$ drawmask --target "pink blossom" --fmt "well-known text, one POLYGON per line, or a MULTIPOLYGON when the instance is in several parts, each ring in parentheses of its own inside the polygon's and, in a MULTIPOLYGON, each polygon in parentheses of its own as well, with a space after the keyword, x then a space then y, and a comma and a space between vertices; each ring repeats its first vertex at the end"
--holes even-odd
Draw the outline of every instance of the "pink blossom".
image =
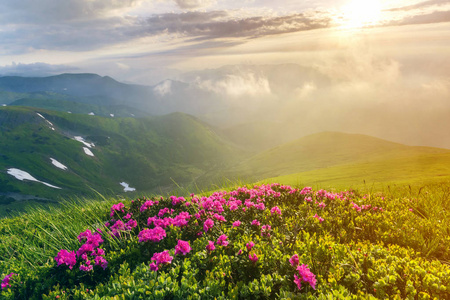
POLYGON ((173 257, 169 255, 169 250, 165 250, 165 251, 158 253, 154 253, 154 254, 151 259, 152 260, 156 261, 156 265, 158 266, 161 264, 169 264, 172 262, 173 258, 173 257))
POLYGON ((257 208, 255 209, 264 210, 265 208, 265 204, 263 203, 258 203, 255 207, 257 208))
POLYGON ((313 217, 319 220, 320 224, 321 223, 325 220, 322 218, 316 214, 313 216, 313 217))
POLYGON ((300 290, 301 287, 301 281, 308 282, 313 289, 315 289, 316 283, 316 278, 314 274, 312 273, 308 267, 308 265, 303 264, 299 266, 298 265, 297 270, 298 272, 301 277, 301 278, 294 275, 295 279, 294 281, 297 285, 300 290))
POLYGON ((164 229, 160 227, 156 227, 152 229, 147 229, 147 228, 141 231, 138 235, 139 239, 139 242, 144 242, 149 241, 154 242, 158 242, 165 238, 166 237, 166 233, 164 229))
POLYGON ((271 211, 271 215, 272 215, 276 214, 281 215, 281 209, 277 206, 276 206, 272 208, 271 211))
POLYGON ((230 243, 227 240, 228 237, 224 234, 222 235, 218 238, 217 244, 225 247, 230 243))
POLYGON ((136 227, 137 225, 137 221, 136 221, 132 219, 131 219, 125 224, 127 225, 125 225, 128 230, 132 230, 131 229, 136 227))
POLYGON ((254 263, 258 261, 258 258, 256 254, 254 252, 253 254, 249 254, 249 258, 253 263, 254 261, 254 263))
POLYGON ((260 222, 256 219, 252 221, 251 225, 260 226, 260 222))
POLYGON ((148 209, 156 203, 152 202, 154 201, 148 200, 140 207, 140 211, 142 212, 148 209))
POLYGON ((11 274, 6 275, 2 281, 1 286, 2 290, 8 287, 11 287, 10 282, 9 284, 10 278, 14 275, 18 275, 14 273, 9 273, 11 274))
POLYGON ((296 254, 294 254, 289 260, 289 261, 293 267, 294 267, 298 266, 299 262, 299 256, 296 254))
POLYGON ((255 245, 253 241, 251 241, 247 243, 246 246, 247 250, 250 251, 251 251, 251 250, 254 246, 255 245))
POLYGON ((105 270, 107 268, 108 264, 108 262, 101 256, 96 256, 94 260, 95 260, 95 265, 100 266, 105 270))
POLYGON ((206 232, 214 226, 214 221, 212 219, 208 218, 204 223, 203 228, 205 232, 206 232))
POLYGON ((81 264, 79 268, 82 271, 88 272, 93 270, 93 265, 91 265, 91 261, 86 259, 85 264, 81 264))
POLYGON ((151 271, 157 271, 158 270, 158 266, 153 262, 149 265, 151 271))
POLYGON ((125 220, 129 220, 132 216, 132 214, 131 213, 127 213, 126 217, 125 215, 124 218, 125 220))
POLYGON ((119 204, 115 204, 111 207, 111 211, 110 216, 113 217, 115 212, 118 211, 124 212, 124 204, 122 203, 117 203, 119 204))
POLYGON ((327 207, 325 206, 327 205, 323 202, 319 202, 321 203, 318 203, 318 207, 323 208, 327 207))
POLYGON ((269 237, 270 235, 271 226, 269 225, 263 225, 261 229, 261 236, 265 236, 264 235, 269 237))
POLYGON ((232 227, 239 227, 241 225, 241 221, 237 220, 238 221, 233 222, 232 227))
POLYGON ((76 256, 74 251, 70 252, 66 250, 62 249, 61 249, 55 258, 57 265, 58 266, 62 264, 68 265, 71 270, 76 263, 76 256))
POLYGON ((178 240, 177 244, 175 247, 175 255, 180 254, 180 253, 184 255, 185 255, 191 251, 191 248, 188 241, 178 240))
POLYGON ((206 248, 208 251, 213 251, 215 250, 215 246, 213 241, 208 241, 208 246, 207 244, 206 248))

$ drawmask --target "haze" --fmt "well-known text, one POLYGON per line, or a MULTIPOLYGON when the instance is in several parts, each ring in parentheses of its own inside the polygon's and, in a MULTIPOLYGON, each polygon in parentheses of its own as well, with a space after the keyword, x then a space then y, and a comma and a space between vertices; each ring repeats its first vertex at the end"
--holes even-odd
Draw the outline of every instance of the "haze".
POLYGON ((125 82, 154 86, 155 91, 166 97, 173 96, 174 82, 181 81, 191 85, 193 94, 203 91, 211 96, 212 106, 218 98, 223 105, 211 113, 197 116, 220 127, 231 127, 235 125, 263 123, 277 130, 283 141, 321 131, 337 131, 366 134, 406 144, 450 148, 450 1, 437 0, 423 1, 363 1, 315 1, 271 1, 157 0, 153 1, 125 0, 5 0, 0 3, 0 75, 45 76, 63 73, 95 73, 125 82))

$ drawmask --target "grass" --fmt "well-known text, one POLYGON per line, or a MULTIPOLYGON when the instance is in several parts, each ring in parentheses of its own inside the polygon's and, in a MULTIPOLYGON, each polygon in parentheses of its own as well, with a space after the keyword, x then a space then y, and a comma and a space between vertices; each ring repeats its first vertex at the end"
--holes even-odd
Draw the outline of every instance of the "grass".
MULTIPOLYGON (((209 278, 207 274, 234 272, 233 278, 245 278, 251 274, 255 281, 243 281, 239 283, 242 298, 260 298, 258 290, 269 298, 276 297, 269 291, 283 287, 276 298, 307 299, 330 297, 344 299, 349 295, 358 295, 363 299, 391 297, 415 292, 402 285, 402 279, 385 279, 382 272, 388 272, 387 278, 397 278, 402 271, 417 291, 417 295, 446 295, 440 286, 447 284, 442 274, 450 271, 445 265, 450 262, 450 215, 447 210, 450 204, 450 185, 436 183, 425 186, 398 185, 384 189, 356 190, 352 201, 360 205, 366 204, 383 207, 384 212, 379 214, 366 213, 360 215, 344 203, 326 200, 327 206, 322 208, 286 192, 278 200, 267 197, 265 201, 267 209, 277 204, 281 209, 287 226, 270 217, 270 213, 246 215, 240 211, 226 213, 227 224, 238 218, 246 224, 256 217, 272 225, 273 240, 264 241, 258 234, 251 236, 250 229, 242 229, 242 236, 225 223, 216 233, 191 240, 191 245, 197 252, 156 273, 148 270, 149 248, 137 242, 137 237, 121 240, 109 239, 105 247, 109 254, 110 272, 102 275, 102 279, 56 266, 53 258, 60 249, 77 249, 80 245, 76 237, 86 229, 105 228, 103 224, 110 219, 109 214, 111 205, 122 201, 126 207, 133 206, 130 201, 117 198, 79 199, 46 209, 34 208, 16 217, 0 220, 0 274, 18 273, 31 286, 48 280, 40 277, 47 273, 49 285, 61 282, 62 286, 35 286, 50 296, 63 295, 63 290, 72 295, 76 299, 94 298, 96 293, 100 295, 135 295, 161 288, 171 297, 178 298, 177 293, 206 293, 201 287, 205 283, 211 293, 222 285, 215 276, 209 278), (293 280, 290 275, 283 279, 287 266, 277 260, 287 260, 293 253, 304 253, 299 257, 318 277, 319 286, 316 291, 305 289, 295 292, 296 287, 282 282, 293 280), (259 247, 256 251, 261 261, 257 270, 243 262, 233 262, 233 258, 239 247, 243 247, 249 239, 253 239, 259 247), (225 233, 229 236, 231 248, 202 263, 204 242, 225 233), (189 285, 176 286, 178 272, 184 272, 183 278, 194 281, 189 285), (323 225, 310 216, 320 214, 325 220, 323 225), (195 274, 196 268, 206 268, 206 275, 195 274), (436 290, 424 283, 431 280, 438 284, 436 290), (431 272, 431 277, 420 275, 423 269, 431 272), (332 258, 326 254, 329 248, 335 249, 332 258), (180 270, 184 264, 194 273, 180 270), (62 281, 56 280, 53 276, 60 276, 62 281), (228 271, 230 264, 237 264, 228 271), (199 282, 203 275, 206 281, 199 282), (93 292, 86 293, 86 287, 93 292)), ((177 239, 169 238, 161 247, 155 245, 159 251, 173 247, 177 239)), ((147 216, 138 217, 140 201, 133 212, 133 217, 146 222, 147 216)), ((166 229, 180 238, 181 231, 166 229)), ((32 294, 28 287, 15 290, 32 294)), ((180 188, 177 193, 186 194, 190 191, 180 188)), ((232 190, 233 182, 224 182, 232 190)), ((171 205, 169 200, 160 205, 171 205)), ((228 290, 230 296, 236 291, 228 290)), ((155 207, 156 214, 161 207, 155 207)), ((242 195, 246 200, 249 195, 242 195)))
POLYGON ((414 157, 390 159, 364 163, 357 163, 345 165, 341 165, 315 170, 275 177, 263 180, 260 182, 279 182, 284 184, 293 185, 301 184, 324 188, 334 187, 339 188, 371 189, 376 190, 384 189, 388 186, 411 186, 420 187, 435 183, 449 184, 450 180, 450 154, 442 153, 444 154, 427 154, 419 155, 414 157))

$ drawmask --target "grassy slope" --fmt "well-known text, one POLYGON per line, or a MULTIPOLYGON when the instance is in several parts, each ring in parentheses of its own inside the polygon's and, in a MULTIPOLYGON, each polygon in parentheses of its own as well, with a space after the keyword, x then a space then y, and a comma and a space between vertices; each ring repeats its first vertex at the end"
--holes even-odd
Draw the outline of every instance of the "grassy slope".
POLYGON ((136 109, 124 106, 116 105, 103 106, 99 105, 89 104, 87 103, 97 103, 101 101, 96 99, 102 97, 94 97, 86 98, 85 103, 76 102, 71 100, 70 96, 56 95, 52 97, 45 95, 41 97, 36 97, 35 95, 31 95, 26 98, 19 99, 9 104, 12 106, 25 106, 57 111, 77 113, 78 114, 88 114, 93 111, 98 116, 104 116, 109 117, 111 113, 116 117, 129 117, 134 116, 139 117, 148 116, 148 113, 144 113, 136 109))
POLYGON ((419 181, 431 176, 442 177, 443 179, 450 174, 449 160, 450 156, 450 150, 427 147, 413 147, 395 143, 363 135, 326 132, 308 136, 300 139, 268 150, 254 156, 233 168, 230 173, 258 180, 269 178, 289 183, 324 184, 345 186, 362 183, 366 179, 366 183, 409 180, 413 177, 419 181))
POLYGON ((71 196, 92 194, 91 187, 104 194, 115 194, 123 192, 119 182, 126 181, 140 193, 173 185, 173 181, 180 183, 190 182, 207 170, 215 168, 223 168, 235 154, 234 149, 219 138, 210 127, 190 116, 178 114, 142 119, 124 118, 109 118, 53 112, 37 109, 14 107, 5 107, 0 110, 0 118, 3 123, 0 133, 2 141, 0 148, 0 183, 2 192, 18 192, 53 199, 57 196, 71 196), (38 179, 63 188, 62 190, 56 190, 37 183, 26 181, 18 181, 6 173, 7 168, 17 168, 26 171, 38 179), (85 155, 82 144, 72 139, 73 136, 83 136, 87 141, 96 143, 96 147, 91 149, 95 157, 85 155), (62 171, 51 164, 50 157, 54 158, 68 167, 69 171, 62 171), (49 125, 35 113, 39 112, 55 125, 56 131, 51 130, 49 125))

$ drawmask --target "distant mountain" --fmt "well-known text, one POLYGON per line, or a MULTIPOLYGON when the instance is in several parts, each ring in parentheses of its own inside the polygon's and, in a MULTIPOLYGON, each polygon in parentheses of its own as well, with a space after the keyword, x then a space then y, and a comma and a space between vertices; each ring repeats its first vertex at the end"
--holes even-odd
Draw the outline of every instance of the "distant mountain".
POLYGON ((237 175, 243 178, 261 179, 296 173, 329 168, 334 166, 361 163, 374 163, 378 162, 382 163, 389 160, 401 159, 407 161, 408 159, 413 160, 422 155, 433 155, 450 154, 450 150, 438 148, 409 146, 388 141, 360 134, 350 134, 334 132, 323 132, 303 137, 299 139, 261 152, 238 164, 231 169, 227 171, 228 176, 232 176, 237 175))
POLYGON ((114 118, 56 112, 33 108, 17 107, 0 107, 0 196, 19 194, 54 200, 60 197, 70 197, 93 194, 93 189, 104 194, 119 194, 125 192, 126 184, 140 193, 152 191, 165 191, 181 184, 194 182, 205 172, 225 169, 238 158, 238 151, 215 133, 215 129, 191 116, 180 113, 144 118, 114 118))

